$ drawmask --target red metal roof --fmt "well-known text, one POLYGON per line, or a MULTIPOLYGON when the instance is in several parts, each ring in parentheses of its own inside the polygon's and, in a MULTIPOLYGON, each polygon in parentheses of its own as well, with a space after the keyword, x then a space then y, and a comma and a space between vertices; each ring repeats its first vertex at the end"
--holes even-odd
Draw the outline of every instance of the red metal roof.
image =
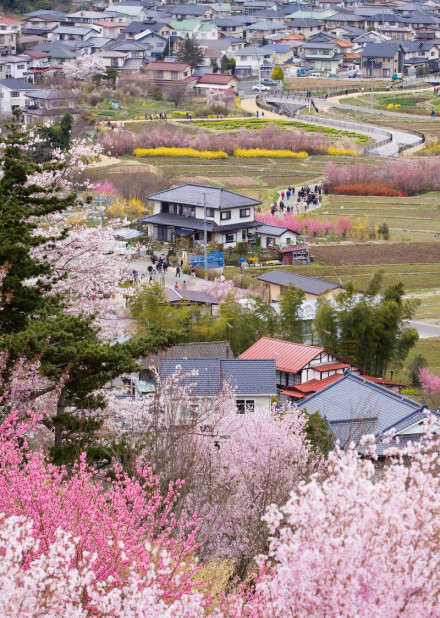
POLYGON ((238 79, 231 75, 215 74, 206 74, 199 78, 199 84, 206 84, 227 85, 230 81, 238 79))
POLYGON ((381 378, 363 375, 360 376, 360 377, 375 383, 380 384, 387 386, 395 386, 404 387, 408 386, 406 384, 393 381, 381 378))
POLYGON ((329 363, 325 364, 322 364, 312 368, 320 372, 324 372, 334 370, 347 368, 349 365, 346 363, 329 363))
POLYGON ((1 17, 0 18, 0 23, 2 23, 8 25, 14 25, 24 23, 20 20, 17 20, 12 18, 8 18, 8 17, 3 16, 1 17))
POLYGON ((292 388, 286 389, 282 393, 293 397, 300 398, 304 398, 322 389, 326 386, 330 384, 343 377, 343 374, 334 374, 322 380, 313 379, 303 384, 296 385, 292 388))
POLYGON ((263 337, 238 357, 242 359, 275 359, 277 370, 293 373, 297 373, 320 353, 325 352, 324 348, 317 347, 306 345, 265 337, 263 337))

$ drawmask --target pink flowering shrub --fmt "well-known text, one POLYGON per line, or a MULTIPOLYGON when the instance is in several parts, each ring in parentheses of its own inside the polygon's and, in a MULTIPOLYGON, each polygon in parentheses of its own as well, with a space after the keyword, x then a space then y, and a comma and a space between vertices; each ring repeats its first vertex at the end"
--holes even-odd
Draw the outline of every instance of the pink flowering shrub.
POLYGON ((59 536, 61 530, 75 539, 75 551, 67 559, 66 568, 81 570, 93 556, 89 566, 97 585, 123 587, 130 573, 139 578, 153 570, 155 582, 165 601, 172 602, 191 592, 194 586, 193 577, 198 568, 190 564, 196 545, 195 536, 201 521, 196 515, 188 516, 183 512, 177 518, 173 510, 183 482, 170 483, 166 495, 161 496, 159 479, 148 466, 137 465, 137 478, 130 478, 115 464, 112 477, 100 477, 97 472, 89 468, 82 457, 71 472, 48 463, 41 452, 30 450, 28 443, 37 427, 36 418, 31 423, 19 422, 16 412, 0 428, 0 511, 4 516, 25 518, 30 523, 26 533, 32 537, 32 552, 25 552, 21 564, 25 570, 30 569, 33 561, 49 555, 59 536))
POLYGON ((111 182, 107 181, 102 181, 104 182, 100 182, 94 183, 93 188, 93 192, 98 194, 111 195, 116 195, 117 192, 115 188, 111 182))
POLYGON ((240 283, 240 274, 233 279, 231 280, 220 281, 220 279, 215 279, 213 282, 202 279, 191 280, 190 285, 192 289, 210 294, 220 303, 224 302, 228 296, 232 294, 236 300, 241 299, 246 299, 252 296, 259 296, 263 297, 263 285, 251 285, 246 289, 242 289, 239 287, 240 283))
POLYGON ((436 407, 440 405, 440 377, 435 374, 427 369, 425 368, 421 368, 419 376, 420 382, 424 396, 430 403, 432 405, 436 407))
POLYGON ((351 222, 350 217, 348 217, 340 216, 337 221, 336 224, 335 229, 336 233, 340 235, 344 238, 345 238, 347 234, 350 230, 352 226, 351 222))
POLYGON ((354 163, 350 165, 342 165, 335 163, 330 163, 326 165, 323 185, 332 190, 339 186, 347 187, 351 185, 356 186, 362 185, 366 187, 377 185, 382 193, 387 185, 395 192, 407 195, 414 195, 430 191, 440 190, 440 178, 438 173, 439 157, 433 157, 428 159, 408 160, 401 159, 395 160, 387 160, 379 165, 371 165, 363 163, 354 163))
POLYGON ((274 150, 283 149, 299 152, 305 151, 311 154, 326 154, 331 142, 322 137, 309 135, 303 131, 287 131, 275 125, 268 125, 257 130, 249 131, 242 127, 238 132, 208 133, 200 129, 186 131, 181 127, 175 128, 163 123, 138 133, 123 130, 107 131, 101 140, 101 145, 105 153, 131 154, 135 148, 144 148, 173 147, 186 148, 190 147, 199 150, 223 151, 232 156, 235 148, 246 149, 258 148, 274 150))

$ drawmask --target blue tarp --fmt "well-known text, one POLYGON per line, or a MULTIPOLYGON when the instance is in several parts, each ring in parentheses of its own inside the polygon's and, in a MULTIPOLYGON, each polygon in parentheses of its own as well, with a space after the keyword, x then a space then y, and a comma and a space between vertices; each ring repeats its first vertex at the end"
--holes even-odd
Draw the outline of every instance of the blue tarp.
MULTIPOLYGON (((208 268, 212 269, 217 268, 221 268, 224 266, 223 253, 221 252, 208 252, 208 268)), ((204 266, 205 260, 203 253, 202 255, 188 255, 188 261, 191 266, 204 266)))

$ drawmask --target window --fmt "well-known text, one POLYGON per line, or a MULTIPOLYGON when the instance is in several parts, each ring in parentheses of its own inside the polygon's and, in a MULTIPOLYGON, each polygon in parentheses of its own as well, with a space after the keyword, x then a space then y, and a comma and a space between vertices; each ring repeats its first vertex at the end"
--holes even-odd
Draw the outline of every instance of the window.
POLYGON ((173 80, 177 80, 178 78, 178 72, 176 71, 171 71, 171 79, 173 80))
POLYGON ((242 240, 245 241, 246 239, 246 230, 242 230, 242 240))
POLYGON ((207 218, 214 218, 215 216, 215 212, 214 208, 207 208, 206 210, 206 214, 207 218))
POLYGON ((168 213, 170 212, 169 207, 169 203, 167 202, 162 202, 161 208, 161 212, 164 213, 168 213))
POLYGON ((11 93, 11 97, 14 98, 19 98, 20 94, 18 91, 14 91, 11 93))
POLYGON ((234 234, 232 233, 227 233, 229 234, 225 234, 225 243, 233 243, 234 241, 234 234))
POLYGON ((184 206, 182 209, 182 215, 188 217, 195 217, 195 208, 190 206, 184 206))
POLYGON ((255 411, 255 400, 251 399, 237 399, 236 401, 237 413, 240 414, 244 414, 246 411, 253 412, 255 411))
POLYGON ((383 76, 385 77, 389 77, 390 75, 390 70, 388 69, 383 69, 383 76))
POLYGON ((25 69, 25 64, 18 64, 17 67, 17 69, 25 69))
POLYGON ((221 212, 221 220, 230 220, 231 218, 231 211, 223 211, 225 212, 221 212))
POLYGON ((250 209, 248 208, 244 209, 240 209, 240 218, 245 218, 250 216, 250 209))

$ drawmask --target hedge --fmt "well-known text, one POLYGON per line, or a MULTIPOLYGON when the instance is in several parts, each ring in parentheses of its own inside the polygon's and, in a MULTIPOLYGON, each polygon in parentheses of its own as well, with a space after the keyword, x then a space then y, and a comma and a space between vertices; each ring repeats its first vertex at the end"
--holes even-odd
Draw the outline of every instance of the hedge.
POLYGON ((156 148, 138 148, 134 149, 133 154, 139 157, 153 156, 178 157, 188 157, 206 159, 223 159, 228 158, 228 154, 223 151, 199 151, 192 148, 162 147, 156 148))
POLYGON ((250 149, 234 149, 234 156, 239 157, 255 158, 258 157, 285 158, 305 159, 309 156, 307 152, 293 152, 289 150, 273 150, 267 149, 254 148, 250 149))

